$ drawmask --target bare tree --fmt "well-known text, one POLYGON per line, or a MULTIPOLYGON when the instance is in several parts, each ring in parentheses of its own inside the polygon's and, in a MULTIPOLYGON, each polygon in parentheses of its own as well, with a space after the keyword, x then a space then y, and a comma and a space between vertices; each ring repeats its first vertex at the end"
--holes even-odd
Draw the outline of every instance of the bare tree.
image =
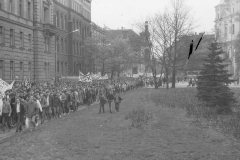
POLYGON ((177 55, 178 41, 181 37, 182 36, 188 34, 192 29, 192 22, 190 18, 190 13, 186 8, 184 4, 184 0, 172 0, 172 10, 169 15, 170 17, 170 25, 174 33, 174 43, 173 41, 174 50, 172 60, 173 60, 172 73, 172 88, 175 88, 176 75, 177 71, 176 65, 177 55))

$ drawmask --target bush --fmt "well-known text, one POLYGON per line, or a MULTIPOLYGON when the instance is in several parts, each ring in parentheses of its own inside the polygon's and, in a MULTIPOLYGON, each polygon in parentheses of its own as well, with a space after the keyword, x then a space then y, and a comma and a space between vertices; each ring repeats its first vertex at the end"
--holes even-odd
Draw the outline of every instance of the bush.
MULTIPOLYGON (((216 128, 225 133, 233 136, 240 139, 240 107, 235 105, 230 107, 236 107, 237 113, 232 113, 227 115, 219 114, 219 108, 223 109, 223 107, 208 107, 205 103, 200 101, 196 98, 196 94, 197 92, 195 88, 179 88, 177 89, 171 90, 161 89, 157 91, 156 91, 151 95, 150 100, 154 102, 157 106, 162 105, 160 106, 171 108, 176 108, 176 107, 184 109, 186 112, 187 116, 192 116, 198 119, 201 123, 205 122, 207 123, 203 125, 207 125, 216 128)), ((240 101, 240 93, 239 89, 232 89, 232 90, 235 94, 236 95, 234 96, 238 98, 238 101, 240 101)))
POLYGON ((152 117, 152 113, 144 111, 146 110, 142 108, 143 109, 137 108, 139 109, 135 109, 128 113, 125 118, 127 120, 131 120, 131 127, 137 128, 141 128, 148 124, 150 120, 151 120, 153 116, 152 117))

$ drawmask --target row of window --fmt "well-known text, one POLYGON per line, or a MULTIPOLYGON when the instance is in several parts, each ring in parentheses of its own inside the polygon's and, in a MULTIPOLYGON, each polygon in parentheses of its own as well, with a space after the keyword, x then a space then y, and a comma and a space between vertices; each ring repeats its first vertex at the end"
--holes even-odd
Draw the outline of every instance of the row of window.
POLYGON ((4 0, 0 0, 0 9, 3 10, 7 11, 11 13, 16 14, 21 17, 29 19, 32 19, 32 11, 33 5, 32 0, 7 0, 7 2, 5 1, 7 3, 4 3, 4 0), (24 10, 26 10, 26 14, 25 16, 24 14, 24 10), (14 7, 17 6, 17 8, 14 7), (26 6, 26 9, 25 8, 26 6))
POLYGON ((57 53, 58 52, 66 52, 67 54, 67 39, 61 38, 57 36, 56 39, 55 45, 57 53))
POLYGON ((81 4, 76 1, 73 1, 72 5, 72 9, 76 12, 81 14, 86 18, 90 20, 91 19, 90 8, 91 7, 87 7, 87 6, 85 7, 89 9, 88 10, 84 8, 81 4))
POLYGON ((28 47, 30 50, 32 47, 32 34, 27 34, 27 38, 25 34, 23 34, 25 33, 21 31, 18 33, 14 31, 16 30, 12 29, 8 30, 4 27, 2 26, 0 26, 0 44, 5 44, 7 39, 9 39, 9 43, 10 47, 15 46, 16 46, 15 42, 18 41, 19 41, 20 48, 23 48, 28 47), (25 46, 25 45, 27 41, 28 46, 25 46))
MULTIPOLYGON (((59 28, 67 31, 68 27, 68 22, 67 15, 63 13, 61 13, 58 11, 56 11, 56 14, 54 16, 54 25, 59 28)), ((76 20, 74 17, 73 20, 72 25, 73 31, 79 29, 79 34, 83 36, 82 37, 83 39, 88 36, 90 35, 90 27, 84 26, 81 21, 82 20, 76 20)))
MULTIPOLYGON (((68 52, 67 48, 68 44, 67 38, 62 38, 57 36, 56 38, 55 47, 56 45, 56 50, 59 54, 59 52, 65 53, 63 52, 67 53, 68 52)), ((81 55, 84 51, 84 47, 82 43, 79 42, 81 41, 76 41, 74 40, 72 44, 73 54, 76 55, 81 55)), ((48 46, 49 48, 50 42, 48 42, 48 44, 46 39, 45 42, 45 46, 46 44, 45 50, 47 51, 48 46)))
POLYGON ((68 72, 68 63, 67 62, 63 63, 65 62, 61 62, 57 61, 57 73, 62 74, 60 75, 65 75, 63 74, 68 72))
MULTIPOLYGON (((10 61, 10 68, 9 68, 10 73, 10 77, 6 77, 5 75, 5 71, 8 70, 6 67, 5 62, 7 61, 1 60, 0 61, 0 78, 2 79, 15 80, 17 78, 19 80, 23 80, 24 78, 24 62, 18 62, 10 61), (15 71, 16 73, 16 68, 20 68, 18 69, 19 73, 17 75, 18 77, 14 76, 16 75, 15 71)), ((28 62, 28 65, 27 76, 31 77, 31 74, 32 66, 31 62, 28 62)))

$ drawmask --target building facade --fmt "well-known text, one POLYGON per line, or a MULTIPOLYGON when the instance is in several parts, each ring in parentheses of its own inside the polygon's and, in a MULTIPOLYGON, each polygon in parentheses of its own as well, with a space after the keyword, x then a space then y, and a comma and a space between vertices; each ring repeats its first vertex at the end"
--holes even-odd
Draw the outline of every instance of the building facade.
POLYGON ((78 75, 79 70, 86 70, 84 60, 87 56, 84 51, 85 50, 84 41, 90 35, 91 13, 91 0, 7 0, 0 0, 0 52, 2 53, 0 56, 0 78, 1 78, 7 81, 16 80, 24 80, 25 78, 38 81, 44 81, 49 80, 57 76, 67 76, 78 75))
POLYGON ((225 58, 228 58, 228 70, 233 74, 235 78, 238 78, 240 74, 239 71, 239 58, 238 58, 240 54, 238 50, 236 48, 236 42, 239 37, 240 29, 240 0, 221 0, 219 4, 215 7, 216 15, 215 24, 216 34, 216 38, 218 42, 222 44, 223 48, 226 53, 225 58))

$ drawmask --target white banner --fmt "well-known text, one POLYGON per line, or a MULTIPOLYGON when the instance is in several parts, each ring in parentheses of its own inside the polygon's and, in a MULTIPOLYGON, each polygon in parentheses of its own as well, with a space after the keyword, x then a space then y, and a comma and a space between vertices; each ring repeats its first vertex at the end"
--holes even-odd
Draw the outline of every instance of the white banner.
POLYGON ((1 79, 0 80, 0 98, 3 98, 5 94, 5 93, 7 90, 11 90, 13 86, 13 84, 16 82, 14 81, 10 84, 9 84, 1 79))

